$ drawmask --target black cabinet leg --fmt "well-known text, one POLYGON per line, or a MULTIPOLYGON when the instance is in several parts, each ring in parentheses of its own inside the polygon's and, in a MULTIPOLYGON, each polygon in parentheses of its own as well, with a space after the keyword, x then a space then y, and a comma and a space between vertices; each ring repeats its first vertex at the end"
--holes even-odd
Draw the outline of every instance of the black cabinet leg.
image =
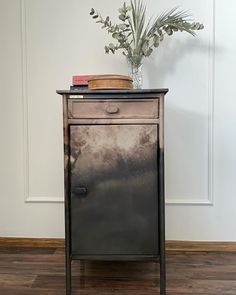
POLYGON ((68 254, 67 256, 66 254, 66 295, 70 295, 72 294, 71 292, 72 286, 71 271, 71 259, 68 254))
POLYGON ((166 275, 165 262, 162 257, 161 259, 160 257, 160 295, 166 295, 166 275))
POLYGON ((165 295, 166 293, 166 272, 165 251, 165 194, 164 173, 164 152, 163 147, 161 150, 160 148, 159 166, 160 170, 159 171, 159 199, 160 197, 159 206, 159 220, 160 226, 159 224, 159 229, 160 245, 159 243, 160 249, 160 295, 165 295))

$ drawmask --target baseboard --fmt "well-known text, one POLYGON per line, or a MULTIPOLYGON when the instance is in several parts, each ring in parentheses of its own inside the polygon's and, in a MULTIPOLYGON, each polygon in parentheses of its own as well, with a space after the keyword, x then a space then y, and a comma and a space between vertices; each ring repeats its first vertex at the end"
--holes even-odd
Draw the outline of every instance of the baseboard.
POLYGON ((65 243, 64 239, 54 238, 26 238, 4 237, 0 237, 0 246, 9 247, 30 247, 49 248, 63 248, 65 243))
POLYGON ((166 241, 166 248, 167 252, 236 252, 236 242, 221 242, 203 241, 205 242, 199 241, 172 241, 168 240, 170 241, 166 241))
MULTIPOLYGON (((176 252, 236 252, 236 242, 212 242, 190 241, 171 241, 169 239, 166 243, 166 250, 171 253, 176 252)), ((64 243, 65 243, 64 239, 48 238, 22 238, 4 237, 0 237, 0 247, 29 247, 52 248, 64 248, 64 243)))

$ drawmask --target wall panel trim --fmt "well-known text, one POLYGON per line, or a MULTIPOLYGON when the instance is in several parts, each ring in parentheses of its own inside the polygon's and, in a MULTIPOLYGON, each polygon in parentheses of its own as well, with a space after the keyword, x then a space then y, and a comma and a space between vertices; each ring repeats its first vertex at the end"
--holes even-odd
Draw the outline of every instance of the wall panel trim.
POLYGON ((214 205, 213 201, 214 193, 214 163, 213 159, 214 155, 214 145, 213 147, 214 139, 214 106, 215 84, 215 0, 211 0, 209 7, 210 7, 209 14, 209 33, 208 56, 208 71, 209 75, 208 86, 208 137, 208 190, 206 198, 197 198, 193 199, 189 198, 183 199, 182 198, 166 197, 166 204, 169 205, 214 205))
POLYGON ((28 105, 28 81, 27 76, 28 78, 27 61, 27 43, 26 20, 26 7, 25 0, 20 0, 21 27, 21 50, 22 82, 22 101, 23 111, 22 109, 23 117, 23 154, 24 152, 23 158, 24 162, 23 166, 24 172, 24 198, 25 202, 30 203, 64 203, 64 197, 52 196, 36 196, 30 195, 29 190, 29 135, 28 128, 29 124, 28 115, 29 110, 28 105))
MULTIPOLYGON (((166 197, 166 205, 213 205, 214 185, 214 177, 213 173, 214 169, 213 156, 214 149, 213 145, 214 125, 214 101, 215 79, 214 80, 215 72, 215 0, 211 0, 210 4, 209 27, 210 25, 209 36, 209 48, 208 52, 209 60, 209 79, 208 102, 208 193, 206 197, 193 199, 189 198, 182 198, 166 197)), ((28 83, 27 76, 28 78, 27 63, 27 48, 26 15, 26 0, 20 0, 21 12, 21 45, 22 55, 21 53, 22 61, 22 100, 23 110, 22 108, 23 116, 23 139, 24 143, 23 150, 24 155, 23 156, 24 162, 23 166, 24 172, 24 190, 25 202, 32 203, 64 203, 64 197, 41 195, 43 196, 38 196, 30 195, 29 190, 29 139, 28 127, 29 125, 28 114, 29 110, 28 105, 28 83)))

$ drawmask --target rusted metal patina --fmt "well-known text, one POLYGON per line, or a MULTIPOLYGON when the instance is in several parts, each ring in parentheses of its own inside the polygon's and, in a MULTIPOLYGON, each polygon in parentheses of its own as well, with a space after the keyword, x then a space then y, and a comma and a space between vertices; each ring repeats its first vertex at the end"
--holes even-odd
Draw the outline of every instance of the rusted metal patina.
POLYGON ((86 254, 158 254, 158 218, 157 177, 157 125, 95 125, 93 126, 70 126, 71 166, 71 203, 72 225, 72 252, 86 254))

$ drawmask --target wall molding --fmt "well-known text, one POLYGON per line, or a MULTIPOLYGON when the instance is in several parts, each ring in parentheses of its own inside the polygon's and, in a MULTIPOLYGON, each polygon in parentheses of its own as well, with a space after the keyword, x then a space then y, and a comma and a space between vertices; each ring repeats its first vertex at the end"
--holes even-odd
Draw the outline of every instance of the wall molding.
POLYGON ((26 20, 26 7, 25 0, 20 0, 21 27, 21 55, 22 77, 22 103, 23 107, 22 111, 23 115, 23 150, 24 156, 23 154, 24 164, 23 166, 24 170, 24 201, 27 203, 64 203, 64 197, 52 196, 38 196, 30 195, 29 190, 29 143, 29 125, 28 114, 29 110, 28 105, 28 80, 27 51, 27 43, 26 20))
POLYGON ((25 198, 25 202, 28 203, 64 203, 64 199, 59 197, 41 196, 31 196, 27 195, 29 196, 25 198))
MULTIPOLYGON (((210 28, 209 33, 209 48, 208 52, 209 60, 209 78, 208 101, 208 193, 206 199, 190 199, 192 198, 184 199, 171 197, 166 199, 166 205, 213 205, 213 197, 214 193, 213 190, 214 186, 213 167, 213 152, 214 116, 214 97, 215 81, 214 77, 215 73, 215 54, 214 50, 215 46, 215 0, 211 0, 209 24, 210 28)), ((25 0, 20 0, 21 12, 21 47, 22 55, 21 53, 22 63, 22 82, 23 128, 23 138, 24 144, 23 148, 24 170, 24 201, 27 203, 64 203, 64 197, 41 195, 43 196, 38 196, 30 195, 29 188, 29 180, 30 182, 29 173, 29 135, 28 128, 29 124, 28 115, 29 110, 28 105, 28 86, 27 51, 27 43, 26 20, 26 5, 25 0)))
POLYGON ((208 183, 208 189, 207 195, 205 199, 201 198, 197 199, 198 198, 192 199, 190 198, 186 199, 170 197, 170 198, 166 197, 166 205, 207 205, 211 206, 214 205, 214 163, 213 159, 214 151, 214 107, 215 85, 215 0, 211 0, 209 7, 209 33, 208 56, 208 71, 209 75, 208 86, 208 183))
POLYGON ((213 200, 211 200, 211 196, 208 194, 205 200, 198 198, 194 199, 189 198, 184 199, 178 198, 166 198, 166 200, 165 204, 169 206, 169 205, 182 206, 187 206, 189 205, 194 206, 198 205, 205 206, 213 206, 213 200))

